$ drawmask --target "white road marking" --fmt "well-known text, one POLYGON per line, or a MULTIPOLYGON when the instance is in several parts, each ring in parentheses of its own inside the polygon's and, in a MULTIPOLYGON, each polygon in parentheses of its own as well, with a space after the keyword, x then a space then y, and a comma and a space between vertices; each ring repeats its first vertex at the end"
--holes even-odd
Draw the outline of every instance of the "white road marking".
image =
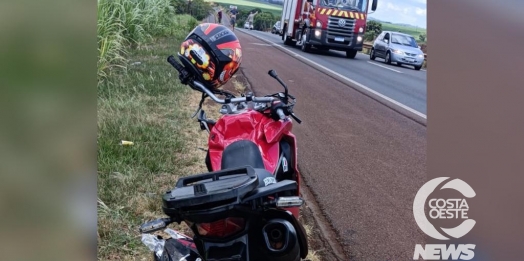
POLYGON ((394 104, 399 107, 404 109, 426 120, 428 116, 414 109, 395 100, 375 91, 368 87, 364 85, 346 77, 332 70, 305 57, 294 52, 287 48, 270 41, 250 32, 242 31, 244 33, 248 34, 261 40, 267 42, 271 42, 272 45, 281 49, 288 53, 300 58, 312 64, 341 78, 377 96, 394 104))
POLYGON ((385 67, 387 66, 382 65, 372 62, 369 61, 367 62, 373 65, 375 65, 389 70, 399 73, 403 73, 399 71, 391 68, 385 67))
POLYGON ((271 46, 271 44, 257 43, 251 43, 251 44, 263 46, 271 46))

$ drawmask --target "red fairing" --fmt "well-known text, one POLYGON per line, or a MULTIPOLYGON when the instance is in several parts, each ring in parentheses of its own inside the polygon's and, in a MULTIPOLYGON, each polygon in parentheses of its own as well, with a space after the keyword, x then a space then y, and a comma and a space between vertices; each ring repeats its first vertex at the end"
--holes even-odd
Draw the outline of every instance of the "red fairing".
POLYGON ((258 145, 262 155, 265 167, 269 172, 274 173, 278 162, 279 152, 279 141, 283 135, 291 135, 292 125, 290 121, 284 122, 280 121, 276 121, 257 111, 252 110, 243 113, 234 115, 225 115, 218 120, 211 130, 209 137, 209 150, 210 158, 213 170, 219 170, 221 167, 221 161, 223 150, 230 144, 239 140, 250 140, 258 145))

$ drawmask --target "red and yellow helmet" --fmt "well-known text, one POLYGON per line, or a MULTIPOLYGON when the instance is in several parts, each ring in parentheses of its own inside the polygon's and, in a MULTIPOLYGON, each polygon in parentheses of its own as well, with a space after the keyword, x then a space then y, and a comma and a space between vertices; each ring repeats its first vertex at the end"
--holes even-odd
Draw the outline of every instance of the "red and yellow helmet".
POLYGON ((242 58, 242 52, 240 42, 234 33, 228 28, 222 25, 211 23, 204 23, 199 25, 191 31, 181 45, 180 48, 179 58, 186 68, 197 80, 201 82, 207 87, 211 89, 219 88, 230 80, 231 77, 236 73, 240 66, 242 58))

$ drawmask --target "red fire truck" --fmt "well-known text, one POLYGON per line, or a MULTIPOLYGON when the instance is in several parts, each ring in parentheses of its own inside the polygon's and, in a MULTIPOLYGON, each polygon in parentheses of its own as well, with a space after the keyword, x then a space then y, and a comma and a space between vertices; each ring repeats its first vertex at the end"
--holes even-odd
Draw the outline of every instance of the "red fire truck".
MULTIPOLYGON (((281 36, 284 44, 292 46, 299 45, 303 51, 309 52, 313 46, 318 49, 325 50, 333 49, 346 52, 346 57, 353 59, 356 56, 357 52, 362 50, 364 33, 366 32, 366 25, 369 0, 284 0, 281 22, 282 28, 281 36)), ((372 0, 370 10, 375 11, 377 7, 377 0, 372 0)))

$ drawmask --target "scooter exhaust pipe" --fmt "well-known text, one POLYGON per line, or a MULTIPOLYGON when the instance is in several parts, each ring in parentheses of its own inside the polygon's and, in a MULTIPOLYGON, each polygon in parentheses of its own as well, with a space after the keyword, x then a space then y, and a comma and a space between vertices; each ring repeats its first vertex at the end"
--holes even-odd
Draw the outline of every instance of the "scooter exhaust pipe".
POLYGON ((274 228, 270 231, 269 237, 271 242, 281 242, 281 241, 283 237, 283 232, 280 230, 282 229, 274 228))
POLYGON ((298 236, 296 231, 292 224, 286 220, 282 219, 275 219, 269 221, 263 228, 263 235, 265 242, 268 255, 272 261, 300 261, 300 247, 298 243, 298 236))

